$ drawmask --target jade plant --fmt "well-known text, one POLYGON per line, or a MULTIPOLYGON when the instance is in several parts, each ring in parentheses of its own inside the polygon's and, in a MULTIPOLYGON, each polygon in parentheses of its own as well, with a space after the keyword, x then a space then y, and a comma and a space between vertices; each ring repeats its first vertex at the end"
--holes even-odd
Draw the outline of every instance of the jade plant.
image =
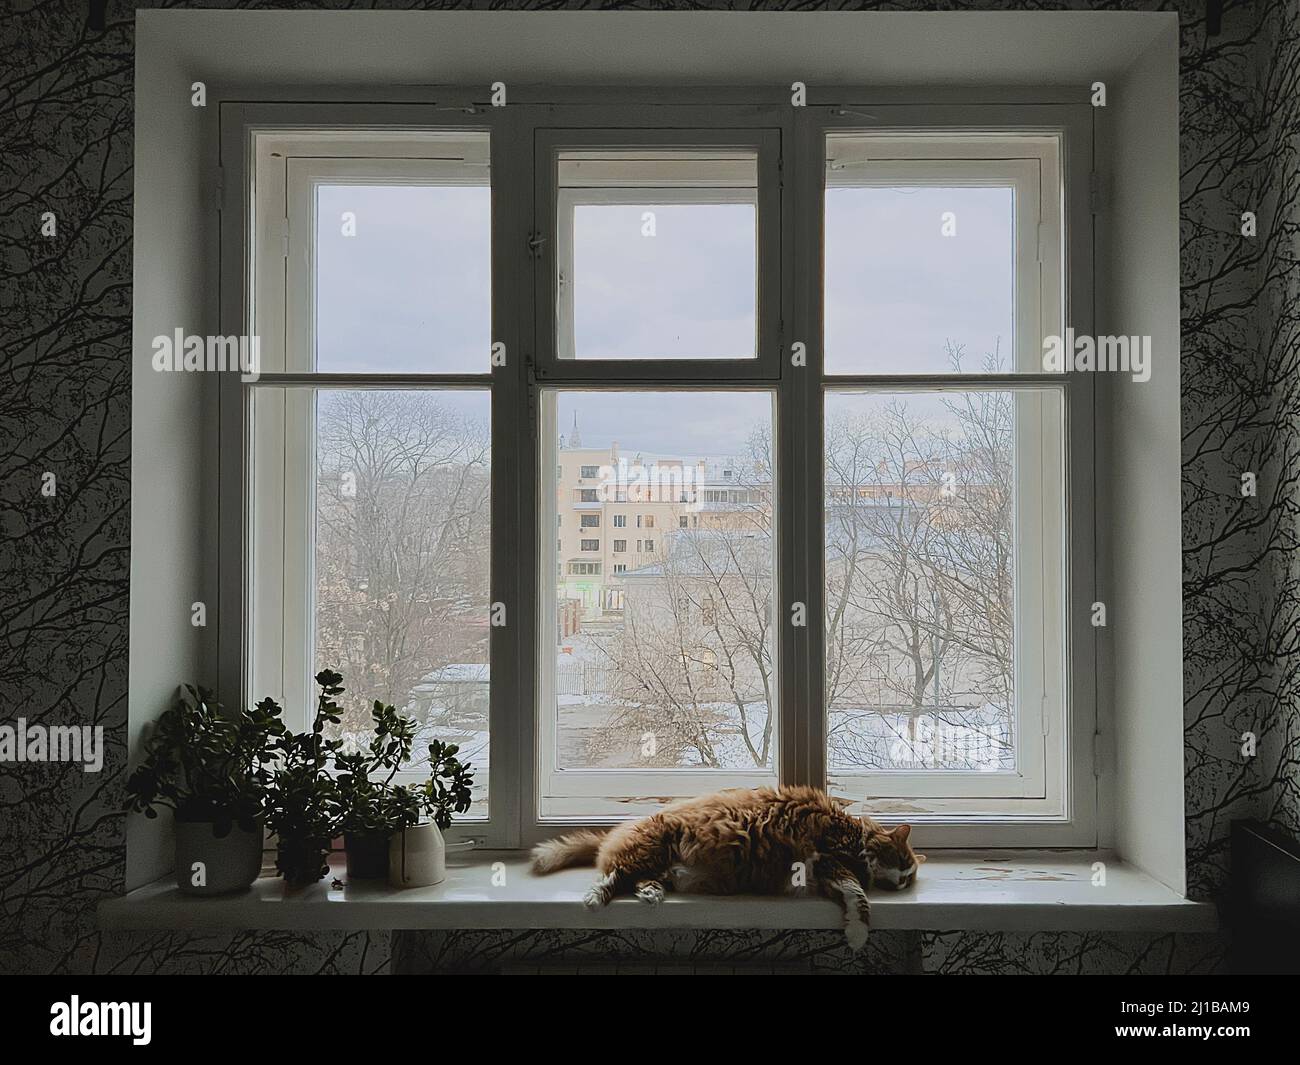
POLYGON ((465 813, 470 806, 474 770, 455 757, 459 751, 459 746, 436 740, 429 744, 430 776, 417 785, 400 785, 394 788, 388 807, 389 823, 394 830, 412 827, 427 819, 432 821, 442 831, 450 827, 453 813, 465 813))
POLYGON ((401 714, 395 707, 375 700, 372 710, 372 738, 366 749, 350 753, 335 753, 334 768, 342 808, 340 829, 350 836, 388 834, 399 826, 394 821, 399 786, 392 784, 396 774, 410 758, 417 726, 413 720, 401 714))
POLYGON ((217 836, 227 835, 235 823, 248 832, 254 830, 260 820, 271 773, 269 765, 286 730, 277 705, 267 699, 253 709, 231 714, 224 712, 209 689, 185 685, 172 708, 162 713, 143 745, 143 760, 126 782, 127 809, 156 819, 159 808, 171 808, 180 822, 212 822, 217 836))
MULTIPOLYGON (((342 709, 334 699, 343 691, 341 674, 324 669, 315 678, 320 690, 311 731, 303 733, 285 732, 276 739, 275 750, 278 760, 271 773, 265 797, 266 826, 278 836, 277 869, 291 887, 305 887, 328 874, 326 859, 332 840, 340 830, 343 813, 342 796, 331 766, 344 741, 325 738, 325 726, 340 724, 342 709)), ((258 706, 274 705, 269 698, 258 706)))
POLYGON ((334 763, 342 810, 341 829, 348 834, 389 834, 431 819, 443 831, 450 826, 453 814, 469 810, 474 770, 457 759, 458 745, 435 740, 429 745, 429 776, 418 784, 394 784, 394 778, 411 757, 417 723, 391 706, 376 700, 372 708, 373 738, 365 750, 352 753, 336 753, 334 763))

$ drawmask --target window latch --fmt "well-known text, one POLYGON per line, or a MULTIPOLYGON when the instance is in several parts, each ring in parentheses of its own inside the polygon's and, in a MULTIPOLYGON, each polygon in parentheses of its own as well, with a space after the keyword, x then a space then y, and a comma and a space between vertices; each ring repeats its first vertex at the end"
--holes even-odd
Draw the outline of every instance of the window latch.
POLYGON ((546 242, 546 238, 542 235, 540 231, 531 231, 528 236, 527 245, 530 256, 535 259, 540 259, 542 252, 542 246, 546 242))

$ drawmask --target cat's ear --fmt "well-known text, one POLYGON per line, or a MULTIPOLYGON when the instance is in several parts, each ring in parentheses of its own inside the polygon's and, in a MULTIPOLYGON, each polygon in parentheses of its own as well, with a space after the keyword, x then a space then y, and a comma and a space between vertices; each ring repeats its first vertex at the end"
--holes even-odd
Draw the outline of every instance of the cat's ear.
POLYGON ((910 834, 910 824, 900 824, 890 834, 896 843, 901 844, 906 843, 910 834))
POLYGON ((854 801, 846 797, 840 796, 829 796, 832 803, 841 810, 846 809, 853 805, 854 801))
POLYGON ((915 853, 916 864, 923 864, 927 861, 927 857, 925 854, 915 853))

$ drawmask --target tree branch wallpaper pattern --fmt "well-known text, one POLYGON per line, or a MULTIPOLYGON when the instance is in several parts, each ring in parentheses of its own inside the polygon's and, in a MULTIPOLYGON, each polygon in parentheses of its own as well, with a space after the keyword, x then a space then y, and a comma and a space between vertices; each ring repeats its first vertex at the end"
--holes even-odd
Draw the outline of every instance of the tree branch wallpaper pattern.
MULTIPOLYGON (((0 765, 0 970, 12 972, 358 972, 680 966, 684 958, 704 969, 763 964, 812 972, 1204 972, 1222 963, 1220 936, 880 932, 856 959, 832 933, 471 932, 346 934, 112 935, 97 931, 94 907, 124 890, 125 818, 119 813, 126 762, 130 465, 134 11, 153 6, 276 7, 308 5, 107 3, 104 30, 89 29, 85 2, 13 0, 0 18, 0 237, 3 241, 0 317, 0 474, 5 488, 0 516, 0 665, 5 719, 104 726, 107 751, 103 773, 85 774, 78 765, 0 765), (55 237, 40 232, 47 210, 58 218, 55 237), (55 472, 58 492, 42 496, 43 475, 55 472)), ((1220 34, 1208 36, 1203 4, 1095 3, 556 3, 541 0, 493 7, 552 9, 972 10, 1153 9, 1180 11, 1183 505, 1186 791, 1189 888, 1199 898, 1216 898, 1225 880, 1229 820, 1252 815, 1295 835, 1300 829, 1300 569, 1294 560, 1300 507, 1300 16, 1294 3, 1227 0, 1220 34), (1242 498, 1239 478, 1247 470, 1258 474, 1258 497, 1242 498), (1240 236, 1243 211, 1258 213, 1258 236, 1240 236), (1240 755, 1245 732, 1258 736, 1258 757, 1240 755)), ((484 4, 310 4, 314 7, 470 8, 484 4)))

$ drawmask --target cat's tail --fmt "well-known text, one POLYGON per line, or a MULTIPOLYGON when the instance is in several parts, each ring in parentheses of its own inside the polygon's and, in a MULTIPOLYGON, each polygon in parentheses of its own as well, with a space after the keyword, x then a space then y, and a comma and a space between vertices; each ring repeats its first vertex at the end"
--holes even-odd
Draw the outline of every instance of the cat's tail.
POLYGON ((532 869, 535 874, 544 875, 565 868, 579 866, 594 865, 599 848, 607 830, 582 830, 536 845, 532 852, 532 869))

